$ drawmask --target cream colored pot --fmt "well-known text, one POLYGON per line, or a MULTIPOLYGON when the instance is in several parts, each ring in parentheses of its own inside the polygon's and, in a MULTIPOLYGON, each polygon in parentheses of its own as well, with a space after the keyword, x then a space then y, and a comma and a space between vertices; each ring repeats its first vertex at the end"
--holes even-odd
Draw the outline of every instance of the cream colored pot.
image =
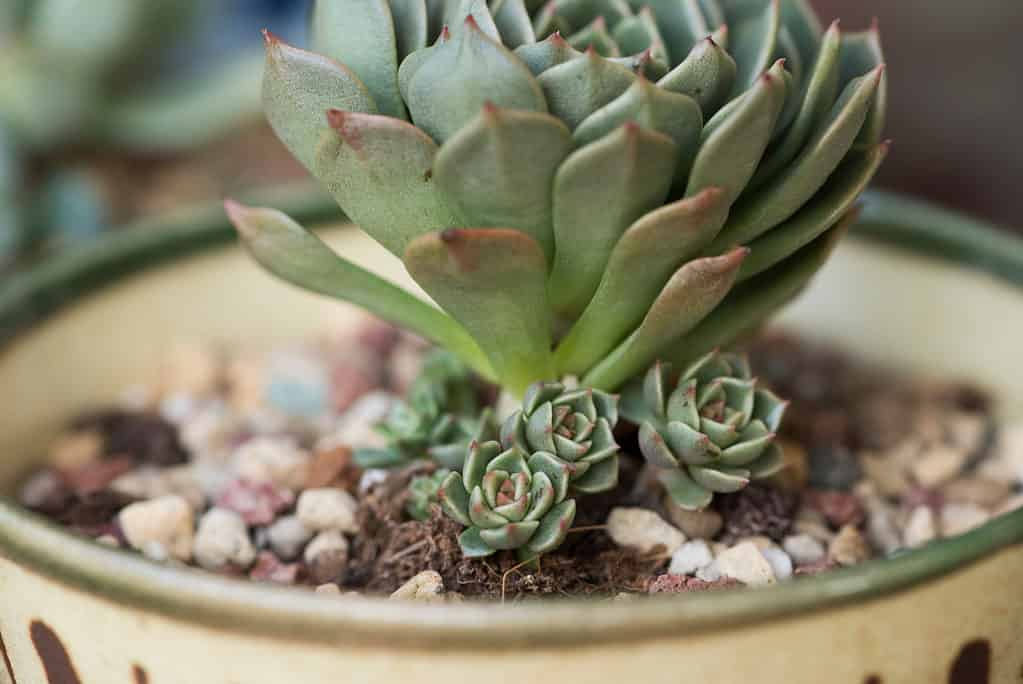
MULTIPOLYGON (((0 498, 0 682, 67 684, 295 684, 339 682, 586 682, 816 684, 1019 683, 1023 673, 1023 512, 1002 518, 966 536, 896 558, 772 588, 624 602, 557 602, 519 606, 423 605, 366 599, 340 600, 297 590, 269 588, 158 565, 69 536, 0 498)), ((267 344, 315 333, 327 317, 344 316, 344 308, 286 287, 264 275, 233 244, 218 211, 180 216, 144 232, 125 234, 4 284, 0 297, 0 332, 8 339, 0 357, 0 389, 6 399, 0 421, 0 487, 9 492, 60 424, 78 412, 112 400, 123 386, 152 372, 169 344, 183 338, 267 344)), ((815 337, 827 338, 862 356, 922 373, 969 378, 999 392, 1009 419, 1023 413, 1023 243, 962 219, 891 196, 870 198, 865 227, 845 244, 808 294, 784 316, 784 323, 815 337), (903 242, 909 249, 886 247, 876 236, 903 242)), ((339 250, 396 277, 401 267, 353 229, 343 227, 326 233, 339 250)), ((324 206, 301 196, 279 202, 306 221, 323 220, 324 206)))

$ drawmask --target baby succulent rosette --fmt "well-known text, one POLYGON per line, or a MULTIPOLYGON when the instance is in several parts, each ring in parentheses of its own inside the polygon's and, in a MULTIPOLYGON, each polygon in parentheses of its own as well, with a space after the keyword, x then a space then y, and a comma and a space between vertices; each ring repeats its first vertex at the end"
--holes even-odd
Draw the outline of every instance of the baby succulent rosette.
POLYGON ((472 371, 450 353, 439 351, 431 354, 424 361, 422 369, 410 388, 407 400, 396 402, 377 429, 388 441, 384 448, 364 448, 356 450, 355 457, 359 465, 366 468, 389 468, 407 465, 416 460, 431 459, 449 469, 460 469, 469 444, 497 439, 498 428, 491 409, 480 409, 472 371))
POLYGON ((619 448, 612 431, 618 421, 618 397, 598 390, 584 389, 567 390, 561 383, 536 383, 527 390, 522 409, 509 416, 502 426, 501 443, 506 448, 517 447, 527 453, 543 452, 553 455, 569 467, 571 489, 583 494, 600 493, 614 488, 618 484, 619 448))
POLYGON ((888 146, 881 140, 887 89, 877 31, 842 34, 836 24, 825 30, 804 0, 320 0, 312 13, 313 52, 297 49, 268 34, 264 95, 267 117, 280 138, 334 196, 351 220, 403 262, 408 273, 431 298, 431 303, 353 264, 282 213, 228 203, 229 212, 251 252, 269 271, 314 291, 353 302, 440 344, 516 396, 533 383, 575 375, 583 386, 613 392, 661 358, 682 366, 754 328, 801 291, 827 258, 858 197, 884 158, 888 146))
POLYGON ((564 540, 574 520, 577 502, 568 497, 571 469, 567 463, 548 453, 538 452, 529 456, 516 446, 504 451, 498 442, 472 443, 461 473, 450 473, 441 486, 439 494, 442 508, 449 516, 466 527, 458 538, 464 556, 471 558, 485 557, 501 550, 517 550, 522 558, 531 558, 556 549, 564 540))
POLYGON ((758 387, 744 356, 712 352, 683 370, 674 384, 671 366, 658 363, 648 372, 643 381, 630 387, 624 401, 624 412, 639 425, 639 446, 645 458, 656 470, 668 493, 681 508, 698 511, 710 504, 715 493, 732 493, 745 488, 751 480, 769 477, 784 467, 782 451, 775 438, 788 404, 766 389, 758 387))
POLYGON ((425 522, 430 516, 430 509, 433 504, 439 503, 439 493, 444 482, 452 472, 445 468, 439 468, 431 474, 414 477, 409 484, 407 492, 407 498, 404 508, 405 512, 413 519, 425 522))

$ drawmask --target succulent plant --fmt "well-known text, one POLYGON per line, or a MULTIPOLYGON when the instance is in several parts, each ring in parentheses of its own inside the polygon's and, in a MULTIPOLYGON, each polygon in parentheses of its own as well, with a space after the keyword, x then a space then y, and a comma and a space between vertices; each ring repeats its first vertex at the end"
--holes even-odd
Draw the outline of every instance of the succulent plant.
POLYGON ((708 354, 683 370, 674 381, 671 365, 656 363, 641 381, 630 385, 623 399, 623 413, 639 426, 639 447, 645 458, 654 468, 670 496, 682 509, 699 510, 710 504, 715 493, 732 493, 745 488, 751 480, 769 477, 784 467, 782 451, 775 438, 788 404, 766 389, 758 387, 745 356, 715 352, 708 354))
POLYGON ((439 468, 432 473, 418 476, 412 479, 408 486, 408 497, 404 507, 407 514, 415 520, 424 521, 429 519, 431 506, 440 502, 439 494, 443 483, 452 472, 445 468, 439 468))
POLYGON ((567 390, 561 383, 536 383, 527 390, 521 409, 510 415, 502 425, 501 442, 505 448, 517 447, 527 453, 542 452, 552 454, 570 466, 570 484, 573 490, 586 494, 603 492, 613 488, 618 482, 618 453, 620 449, 612 432, 618 420, 618 397, 597 390, 585 389, 567 390))
POLYGON ((570 465, 549 453, 539 452, 529 455, 516 446, 504 451, 498 441, 471 444, 461 473, 450 473, 441 486, 439 495, 442 508, 446 514, 467 528, 458 537, 464 556, 471 558, 486 557, 500 550, 518 550, 520 557, 531 558, 555 549, 563 542, 574 520, 576 509, 576 500, 569 498, 570 465))
POLYGON ((752 329, 801 290, 827 256, 843 220, 887 153, 881 138, 887 87, 877 33, 841 34, 836 23, 824 32, 805 0, 406 0, 318 0, 312 16, 313 52, 295 48, 267 33, 264 102, 269 121, 289 149, 328 188, 352 221, 403 262, 408 273, 439 307, 349 262, 284 214, 227 203, 229 213, 254 257, 274 274, 316 292, 348 300, 435 341, 517 396, 533 383, 575 374, 584 387, 613 391, 661 358, 682 365, 752 329))
POLYGON ((450 469, 461 469, 468 445, 474 441, 489 441, 498 438, 498 428, 491 409, 482 409, 478 401, 471 370, 448 352, 438 351, 427 357, 420 372, 409 391, 408 400, 396 402, 385 419, 377 428, 387 439, 387 447, 357 449, 355 459, 361 467, 386 468, 396 467, 421 459, 431 459, 450 469))

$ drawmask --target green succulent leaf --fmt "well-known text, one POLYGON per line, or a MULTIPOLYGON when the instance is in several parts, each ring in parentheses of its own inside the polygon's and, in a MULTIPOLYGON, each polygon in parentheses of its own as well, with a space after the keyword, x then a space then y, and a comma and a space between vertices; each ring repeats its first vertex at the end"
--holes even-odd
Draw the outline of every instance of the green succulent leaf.
POLYGON ((713 492, 697 483, 682 469, 672 469, 670 470, 662 470, 657 473, 658 479, 674 502, 682 509, 692 511, 700 511, 709 506, 713 499, 713 492))
POLYGON ((750 471, 744 469, 719 467, 711 468, 696 466, 691 466, 688 473, 696 483, 712 492, 719 493, 732 493, 740 491, 750 483, 750 471))
POLYGON ((696 44, 685 59, 671 71, 658 81, 658 87, 668 91, 690 96, 698 103, 705 118, 712 117, 728 99, 734 87, 737 70, 735 61, 712 37, 707 37, 696 44))
POLYGON ((443 511, 449 516, 464 526, 470 527, 472 523, 468 513, 470 498, 462 479, 462 475, 456 472, 451 472, 445 477, 438 491, 438 497, 443 511))
MULTIPOLYGON (((314 6, 312 20, 312 43, 315 51, 343 64, 354 72, 367 87, 382 114, 401 119, 407 118, 398 86, 398 73, 399 55, 394 21, 388 0, 317 0, 314 6)), ((340 103, 331 103, 331 107, 338 107, 340 103)))
POLYGON ((554 246, 552 206, 554 181, 557 170, 573 149, 571 134, 562 122, 550 115, 532 112, 504 110, 487 104, 480 115, 445 143, 437 156, 434 168, 434 180, 444 193, 450 205, 456 207, 468 225, 479 227, 500 227, 517 229, 533 237, 542 247, 548 262, 553 258, 554 246))
POLYGON ((618 97, 630 87, 637 77, 634 72, 591 51, 578 58, 554 66, 541 73, 537 79, 543 89, 550 111, 573 130, 589 116, 618 97))
POLYGON ((397 63, 399 64, 409 55, 426 47, 428 43, 429 31, 427 6, 424 0, 389 0, 389 7, 393 21, 397 46, 397 63))
POLYGON ((485 352, 493 367, 512 392, 521 392, 538 377, 553 377, 551 324, 544 277, 547 271, 545 254, 537 242, 520 231, 502 229, 451 229, 422 236, 410 244, 405 255, 406 266, 412 276, 434 300, 465 327, 485 352))
POLYGON ((743 265, 739 278, 741 282, 759 274, 785 259, 838 223, 852 208, 856 200, 865 189, 887 155, 889 146, 886 142, 864 153, 854 153, 845 160, 820 191, 790 219, 750 243, 751 255, 743 265))
POLYGON ((595 295, 578 321, 558 347, 555 358, 558 368, 569 373, 581 373, 590 368, 626 337, 642 320, 668 280, 680 264, 698 255, 719 231, 727 216, 728 209, 722 190, 708 188, 695 197, 684 199, 647 214, 630 227, 615 246, 595 295))
POLYGON ((822 40, 823 29, 815 12, 808 0, 781 0, 781 20, 782 24, 791 36, 804 64, 809 65, 813 63, 822 40))
POLYGON ((574 521, 576 512, 576 502, 571 498, 556 505, 542 518, 527 545, 528 549, 538 554, 546 553, 554 550, 563 543, 574 521))
POLYGON ((764 74, 747 93, 720 110, 704 127, 700 150, 695 160, 686 191, 686 196, 693 196, 709 187, 721 187, 725 192, 728 205, 735 201, 751 178, 771 138, 772 132, 783 107, 787 93, 781 64, 777 64, 764 74))
POLYGON ((276 134, 298 160, 311 170, 315 168, 316 150, 323 134, 328 128, 326 113, 330 108, 342 108, 350 112, 377 113, 377 106, 369 91, 360 79, 346 67, 326 57, 292 47, 269 33, 265 33, 266 59, 263 86, 264 107, 268 119, 276 134))
POLYGON ((538 76, 552 68, 583 56, 583 53, 575 49, 558 33, 554 33, 541 42, 523 45, 515 49, 515 53, 527 66, 534 75, 538 76))
POLYGON ((638 329, 621 345, 612 352, 583 378, 587 386, 608 390, 618 388, 654 361, 661 353, 686 335, 717 307, 732 287, 748 250, 739 248, 723 256, 696 260, 688 263, 676 272, 652 306, 638 329))
POLYGON ((770 230, 789 217, 814 196, 849 151, 864 123, 883 73, 883 67, 878 67, 874 72, 851 82, 837 101, 824 125, 815 133, 801 154, 778 178, 737 205, 722 232, 711 248, 712 253, 733 244, 744 244, 770 230))
MULTIPOLYGON (((884 64, 884 59, 877 24, 867 32, 843 34, 840 56, 841 82, 846 83, 861 75, 876 69, 884 64)), ((888 78, 886 73, 882 73, 880 79, 870 112, 857 140, 857 146, 863 148, 871 148, 882 142, 888 96, 888 78)))
POLYGON ((389 117, 331 110, 324 118, 331 126, 321 139, 314 165, 315 173, 350 218, 391 252, 401 257, 411 241, 425 233, 460 224, 459 214, 450 206, 433 181, 433 166, 438 147, 421 131, 406 122, 389 117), (402 201, 393 201, 396 196, 402 197, 402 201))
POLYGON ((542 88, 527 67, 509 51, 484 33, 471 16, 462 29, 448 41, 435 47, 412 75, 408 85, 407 104, 415 124, 441 144, 477 116, 487 101, 503 108, 542 112, 548 111, 542 88))
POLYGON ((482 530, 477 527, 469 527, 461 533, 458 539, 463 555, 467 558, 483 558, 494 554, 498 549, 491 545, 482 535, 482 530))
POLYGON ((225 206, 247 249, 261 265, 276 276, 311 291, 353 303, 383 318, 437 342, 454 353, 484 376, 493 377, 493 372, 478 346, 460 326, 439 310, 391 283, 341 258, 318 238, 278 210, 249 208, 229 200, 225 206))
POLYGON ((492 11, 495 23, 503 40, 504 45, 513 50, 521 46, 535 43, 536 38, 529 13, 524 0, 496 0, 493 4, 492 11))
POLYGON ((615 245, 629 226, 648 212, 662 204, 669 191, 678 156, 678 146, 667 136, 629 122, 610 135, 575 152, 564 162, 557 175, 554 191, 554 223, 556 254, 550 277, 550 296, 554 311, 572 318, 581 314, 596 290, 615 245))
POLYGON ((737 95, 752 87, 771 64, 775 57, 781 23, 780 0, 756 3, 763 9, 752 10, 745 8, 733 12, 729 19, 730 30, 734 47, 731 51, 737 65, 736 85, 732 95, 737 95))

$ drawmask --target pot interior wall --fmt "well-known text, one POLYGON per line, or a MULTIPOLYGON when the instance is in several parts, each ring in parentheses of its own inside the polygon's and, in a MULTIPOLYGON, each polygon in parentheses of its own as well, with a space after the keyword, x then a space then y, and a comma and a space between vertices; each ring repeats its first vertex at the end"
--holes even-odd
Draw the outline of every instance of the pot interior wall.
MULTIPOLYGON (((160 363, 174 344, 198 340, 228 345, 240 343, 262 347, 321 333, 330 326, 343 326, 354 311, 347 306, 288 287, 264 274, 237 248, 222 248, 145 272, 98 292, 19 337, 0 356, 0 386, 7 396, 0 434, 0 489, 10 491, 13 482, 43 453, 49 440, 70 417, 115 400, 128 385, 156 377, 160 363)), ((1023 294, 980 273, 856 240, 847 240, 808 293, 782 316, 780 323, 815 338, 831 341, 856 354, 895 367, 971 380, 999 392, 1009 413, 1023 413, 1023 393, 1010 362, 1023 344, 1023 294)), ((330 242, 346 256, 400 283, 411 285, 398 261, 356 230, 340 229, 329 232, 330 242)))

